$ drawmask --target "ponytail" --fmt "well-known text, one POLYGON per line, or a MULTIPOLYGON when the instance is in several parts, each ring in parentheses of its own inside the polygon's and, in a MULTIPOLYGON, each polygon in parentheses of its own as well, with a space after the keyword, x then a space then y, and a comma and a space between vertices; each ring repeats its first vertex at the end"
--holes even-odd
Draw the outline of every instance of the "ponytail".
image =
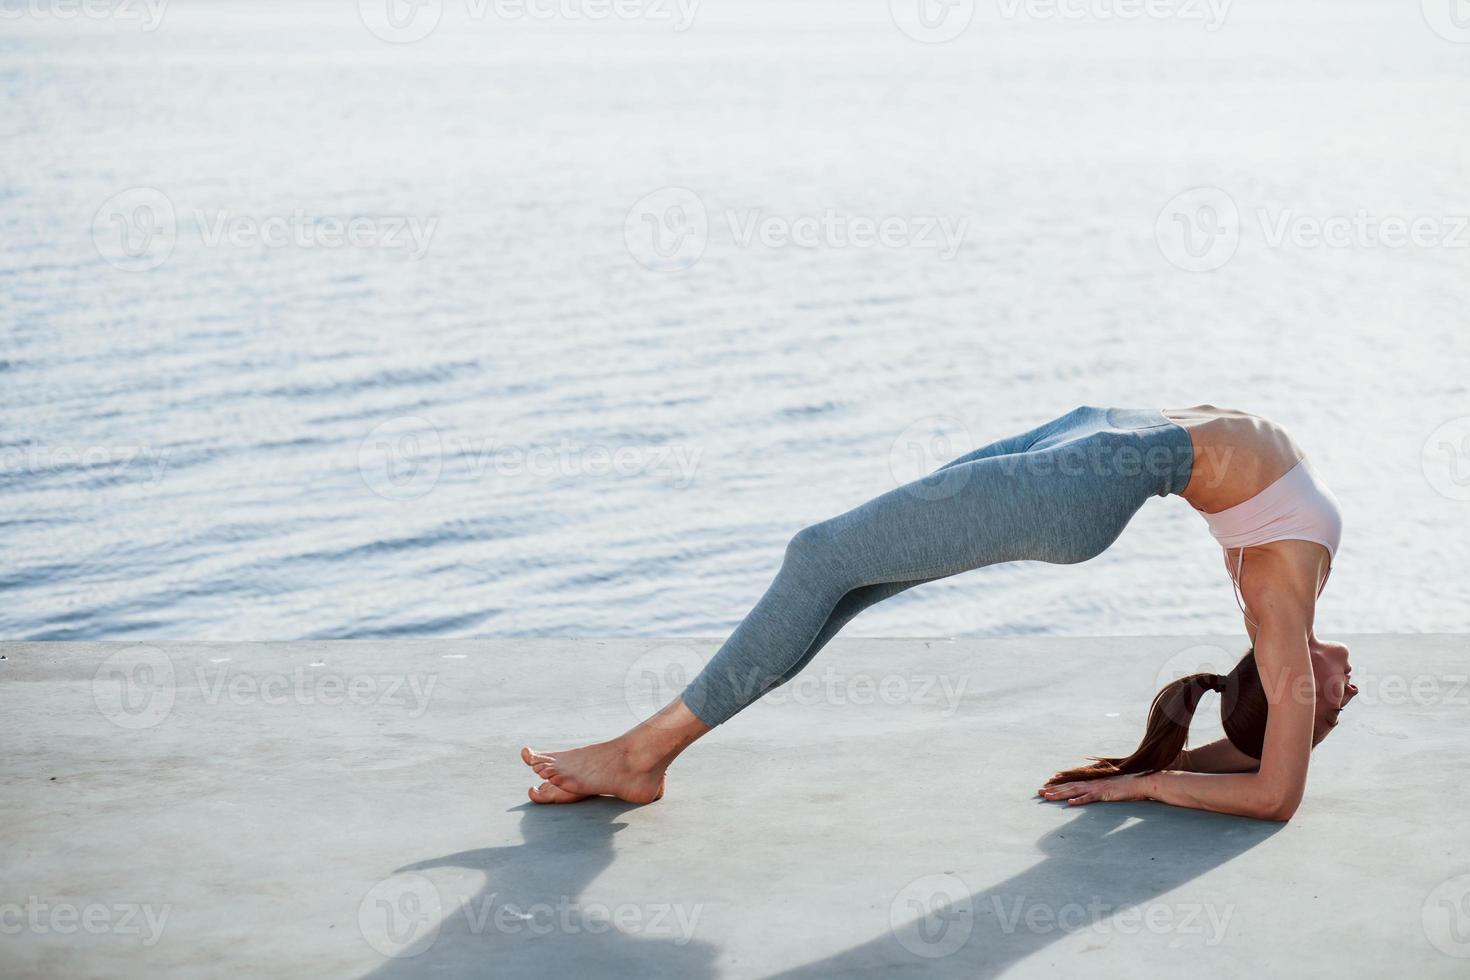
POLYGON ((1150 707, 1146 732, 1137 749, 1127 757, 1092 757, 1093 764, 1067 770, 1054 775, 1046 784, 1103 778, 1123 774, 1141 774, 1170 768, 1186 745, 1190 722, 1205 691, 1225 692, 1229 678, 1216 673, 1200 672, 1179 678, 1160 689, 1150 707))
POLYGON ((1127 757, 1092 757, 1093 764, 1056 773, 1046 784, 1103 778, 1123 774, 1140 774, 1170 768, 1185 747, 1190 723, 1205 691, 1221 693, 1221 720, 1226 737, 1236 749, 1257 760, 1261 757, 1269 706, 1251 647, 1227 676, 1205 671, 1182 677, 1164 686, 1156 695, 1150 708, 1146 732, 1137 749, 1127 757))

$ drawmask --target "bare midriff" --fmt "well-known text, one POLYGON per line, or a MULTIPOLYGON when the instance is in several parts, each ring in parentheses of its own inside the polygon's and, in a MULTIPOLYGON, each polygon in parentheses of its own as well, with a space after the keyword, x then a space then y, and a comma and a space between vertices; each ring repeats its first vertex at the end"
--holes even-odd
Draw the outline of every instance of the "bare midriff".
POLYGON ((1208 513, 1216 513, 1245 502, 1292 470, 1306 455, 1284 429, 1267 419, 1244 412, 1207 405, 1187 408, 1162 410, 1165 416, 1185 428, 1191 439, 1194 457, 1189 481, 1181 495, 1196 509, 1208 513))

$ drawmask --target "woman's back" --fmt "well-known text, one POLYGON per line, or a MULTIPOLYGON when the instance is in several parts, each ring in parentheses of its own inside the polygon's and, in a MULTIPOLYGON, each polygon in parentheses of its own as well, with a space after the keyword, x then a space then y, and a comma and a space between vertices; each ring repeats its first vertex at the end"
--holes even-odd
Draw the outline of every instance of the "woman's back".
POLYGON ((1196 509, 1208 513, 1220 512, 1248 500, 1293 469, 1305 454, 1285 430, 1269 420, 1249 413, 1206 405, 1180 409, 1164 409, 1164 415, 1187 430, 1194 446, 1194 460, 1189 483, 1181 495, 1196 509))

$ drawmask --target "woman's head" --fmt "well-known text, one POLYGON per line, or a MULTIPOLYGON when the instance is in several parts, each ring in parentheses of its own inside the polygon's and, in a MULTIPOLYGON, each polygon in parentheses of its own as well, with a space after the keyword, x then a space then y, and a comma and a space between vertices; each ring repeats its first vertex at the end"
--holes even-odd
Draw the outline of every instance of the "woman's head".
POLYGON ((1309 643, 1314 679, 1317 712, 1315 720, 1314 745, 1318 743, 1337 725, 1340 712, 1358 693, 1358 688, 1351 682, 1351 665, 1348 659, 1349 650, 1344 644, 1319 640, 1312 636, 1309 643))
MULTIPOLYGON (((1206 692, 1220 693, 1221 721, 1227 738, 1236 749, 1256 759, 1261 757, 1269 705, 1251 648, 1227 675, 1204 672, 1179 677, 1159 690, 1150 707, 1146 731, 1137 749, 1127 757, 1094 757, 1095 763, 1056 774, 1047 784, 1127 774, 1147 773, 1171 767, 1185 746, 1196 709, 1206 692)), ((1311 655, 1315 686, 1316 714, 1313 743, 1319 743, 1336 723, 1336 715, 1358 691, 1351 683, 1346 646, 1312 641, 1311 655)))

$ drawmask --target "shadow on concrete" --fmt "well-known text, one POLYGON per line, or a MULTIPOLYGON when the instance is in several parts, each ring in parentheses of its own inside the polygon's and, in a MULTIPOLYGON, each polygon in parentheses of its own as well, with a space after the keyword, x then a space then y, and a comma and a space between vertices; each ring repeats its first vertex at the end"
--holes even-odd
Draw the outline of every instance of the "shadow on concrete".
MULTIPOLYGON (((1163 904, 1165 930, 1147 923, 1145 905, 1267 840, 1284 825, 1144 804, 1098 804, 1078 809, 1074 819, 1037 841, 1045 858, 1016 875, 974 892, 963 886, 977 884, 937 873, 896 897, 901 925, 834 955, 776 975, 787 978, 936 971, 969 977, 994 977, 1070 934, 1090 929, 1103 933, 1171 931, 1202 946, 1230 909, 1187 897, 1163 904), (1118 915, 1134 910, 1126 929, 1118 915)), ((650 929, 588 928, 588 912, 578 895, 614 861, 613 836, 627 826, 616 819, 634 806, 607 798, 556 808, 520 806, 523 844, 471 850, 399 868, 400 873, 464 868, 484 875, 477 895, 444 895, 444 917, 436 936, 407 951, 414 955, 388 960, 365 980, 419 980, 426 977, 561 976, 714 977, 717 947, 680 930, 673 914, 650 929), (514 915, 536 909, 536 929, 514 915)), ((984 817, 975 819, 975 847, 985 849, 984 817)), ((627 904, 651 926, 654 906, 627 904)))
MULTIPOLYGON (((1126 931, 1117 915, 1130 911, 1128 931, 1151 931, 1145 905, 1200 875, 1226 863, 1278 832, 1283 824, 1175 809, 1147 803, 1126 804, 1108 803, 1078 808, 1076 819, 1037 841, 1046 859, 1016 875, 978 891, 944 896, 945 879, 936 874, 899 899, 909 914, 901 915, 898 933, 891 929, 837 954, 772 976, 798 978, 929 972, 977 978, 994 977, 1067 935, 1090 929, 1113 934, 1126 931)), ((1155 911, 1182 936, 1203 942, 1231 910, 1218 903, 1182 898, 1155 911)), ((976 846, 984 849, 984 815, 975 819, 976 846)))
POLYGON ((441 891, 444 917, 436 935, 408 948, 405 957, 390 959, 367 976, 373 980, 461 977, 602 976, 712 978, 717 947, 698 941, 681 924, 679 909, 662 909, 676 902, 583 903, 579 894, 614 861, 613 836, 628 825, 616 819, 636 806, 609 798, 597 798, 570 806, 542 807, 528 802, 513 809, 521 813, 522 844, 465 851, 405 866, 398 873, 426 872, 435 869, 466 869, 484 874, 484 884, 474 896, 441 891), (634 917, 627 932, 605 923, 617 914, 634 917))

